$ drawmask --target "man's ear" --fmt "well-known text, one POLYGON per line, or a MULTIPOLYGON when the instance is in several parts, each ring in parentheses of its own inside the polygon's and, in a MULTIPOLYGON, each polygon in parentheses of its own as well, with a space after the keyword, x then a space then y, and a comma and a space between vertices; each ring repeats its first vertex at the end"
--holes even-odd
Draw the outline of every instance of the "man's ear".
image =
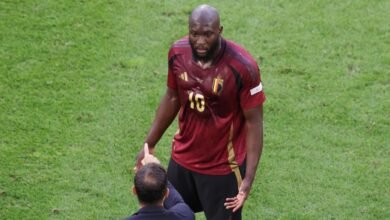
POLYGON ((170 192, 168 187, 167 189, 166 187, 166 190, 164 196, 164 200, 168 198, 170 192))
POLYGON ((135 186, 132 186, 132 193, 135 195, 137 195, 137 192, 135 186))
POLYGON ((220 34, 222 34, 223 30, 223 26, 220 26, 219 31, 220 34))

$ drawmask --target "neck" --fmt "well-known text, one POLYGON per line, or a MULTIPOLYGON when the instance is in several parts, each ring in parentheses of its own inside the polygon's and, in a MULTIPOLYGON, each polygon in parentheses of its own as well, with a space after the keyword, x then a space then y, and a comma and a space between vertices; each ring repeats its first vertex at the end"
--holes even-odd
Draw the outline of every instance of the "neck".
POLYGON ((205 69, 211 67, 212 64, 212 60, 206 61, 198 60, 197 63, 197 65, 201 67, 203 69, 205 69))
POLYGON ((197 65, 204 69, 211 67, 213 64, 215 59, 219 52, 220 51, 222 42, 221 37, 218 40, 217 44, 214 50, 209 56, 202 58, 196 57, 195 62, 196 60, 197 65))
POLYGON ((155 203, 146 203, 140 202, 139 205, 141 208, 152 206, 164 207, 163 206, 163 200, 161 201, 159 201, 155 203))

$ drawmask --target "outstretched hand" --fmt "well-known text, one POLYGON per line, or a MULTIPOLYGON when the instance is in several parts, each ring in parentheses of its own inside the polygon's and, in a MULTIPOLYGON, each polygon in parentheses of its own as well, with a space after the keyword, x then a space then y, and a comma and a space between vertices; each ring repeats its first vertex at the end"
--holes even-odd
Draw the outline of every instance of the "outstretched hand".
POLYGON ((235 212, 241 208, 242 208, 249 194, 250 188, 250 186, 245 180, 241 183, 238 194, 235 197, 227 198, 224 204, 226 209, 233 209, 232 212, 235 212))
POLYGON ((145 143, 144 148, 144 157, 142 161, 141 160, 142 165, 145 165, 149 163, 155 163, 160 164, 160 161, 153 155, 149 153, 149 148, 147 143, 145 143))
POLYGON ((137 154, 135 167, 133 168, 135 172, 139 169, 144 165, 148 163, 153 162, 160 164, 159 160, 151 154, 154 152, 150 152, 148 144, 149 143, 145 143, 143 148, 138 152, 140 153, 137 154))

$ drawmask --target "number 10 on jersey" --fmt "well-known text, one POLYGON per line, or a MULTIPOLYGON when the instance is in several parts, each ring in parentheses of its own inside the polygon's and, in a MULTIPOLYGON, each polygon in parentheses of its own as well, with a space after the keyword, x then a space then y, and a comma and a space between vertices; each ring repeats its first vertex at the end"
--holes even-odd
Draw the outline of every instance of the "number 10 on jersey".
POLYGON ((190 107, 191 109, 195 109, 200 112, 203 112, 205 108, 205 100, 203 95, 202 94, 198 94, 191 91, 189 94, 190 107))

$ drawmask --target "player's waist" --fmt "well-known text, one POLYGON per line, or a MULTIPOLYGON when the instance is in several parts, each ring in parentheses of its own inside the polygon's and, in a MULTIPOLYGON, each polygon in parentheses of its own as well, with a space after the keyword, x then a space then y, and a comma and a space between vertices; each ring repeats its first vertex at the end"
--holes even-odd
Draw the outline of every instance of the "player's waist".
POLYGON ((212 159, 214 157, 198 157, 191 154, 181 154, 172 152, 172 159, 182 166, 191 171, 203 174, 210 175, 226 175, 230 173, 239 166, 241 165, 245 157, 245 154, 239 157, 235 157, 234 160, 229 160, 229 158, 223 159, 218 160, 212 159))

